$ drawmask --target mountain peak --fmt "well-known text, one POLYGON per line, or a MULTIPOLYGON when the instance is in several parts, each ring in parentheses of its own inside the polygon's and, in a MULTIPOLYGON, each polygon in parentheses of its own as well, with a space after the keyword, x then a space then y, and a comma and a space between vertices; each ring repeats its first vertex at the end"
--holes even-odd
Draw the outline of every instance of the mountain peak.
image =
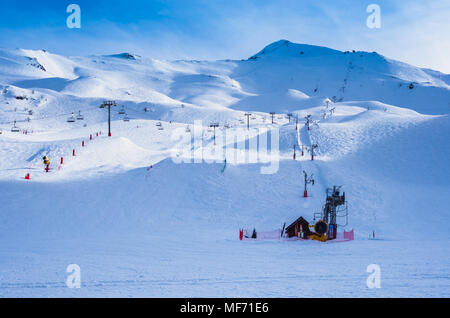
POLYGON ((277 41, 272 43, 263 48, 261 51, 249 58, 249 60, 256 60, 263 57, 291 57, 312 56, 327 55, 331 54, 342 53, 340 51, 332 49, 326 47, 304 44, 300 44, 294 43, 284 39, 277 41))

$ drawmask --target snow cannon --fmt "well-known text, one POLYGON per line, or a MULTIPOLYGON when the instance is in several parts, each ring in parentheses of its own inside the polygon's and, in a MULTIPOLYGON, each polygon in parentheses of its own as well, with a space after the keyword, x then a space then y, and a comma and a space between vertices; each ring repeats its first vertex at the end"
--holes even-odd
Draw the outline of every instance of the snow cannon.
POLYGON ((317 234, 322 235, 326 233, 327 233, 328 229, 328 224, 322 220, 319 220, 314 226, 314 230, 317 234))

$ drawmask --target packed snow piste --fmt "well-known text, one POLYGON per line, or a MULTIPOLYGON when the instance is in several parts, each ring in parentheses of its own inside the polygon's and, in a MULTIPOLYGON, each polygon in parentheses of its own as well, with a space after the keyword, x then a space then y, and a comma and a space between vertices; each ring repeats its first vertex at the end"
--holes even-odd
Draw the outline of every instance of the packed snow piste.
POLYGON ((240 240, 271 240, 275 239, 291 241, 302 240, 314 240, 322 242, 330 241, 339 242, 350 241, 354 239, 354 230, 348 231, 338 232, 338 227, 345 227, 348 222, 348 207, 345 195, 346 192, 340 193, 340 186, 334 186, 326 190, 326 201, 323 207, 322 212, 314 214, 314 225, 310 224, 306 219, 301 216, 288 226, 283 225, 283 229, 269 232, 257 232, 255 228, 251 231, 244 229, 240 229, 239 236, 240 240), (344 224, 338 225, 338 219, 344 219, 344 224))

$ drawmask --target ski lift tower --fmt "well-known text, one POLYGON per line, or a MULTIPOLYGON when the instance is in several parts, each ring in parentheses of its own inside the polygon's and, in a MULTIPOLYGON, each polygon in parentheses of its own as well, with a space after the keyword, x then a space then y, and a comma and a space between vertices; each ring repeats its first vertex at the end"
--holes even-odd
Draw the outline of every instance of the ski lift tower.
POLYGON ((308 174, 303 170, 304 178, 304 197, 306 198, 308 196, 307 193, 307 185, 310 184, 314 185, 314 181, 315 182, 313 178, 313 174, 311 174, 308 178, 308 174))
POLYGON ((310 130, 311 116, 309 113, 305 118, 306 122, 305 124, 307 127, 308 132, 310 130))
POLYGON ((249 121, 251 114, 252 113, 245 113, 245 116, 247 116, 247 127, 249 131, 249 121))
POLYGON ((317 144, 312 144, 310 149, 311 151, 311 160, 315 160, 314 159, 315 152, 314 151, 317 147, 318 149, 318 144, 316 143, 317 144))
POLYGON ((219 125, 218 123, 212 123, 208 126, 211 127, 212 127, 214 131, 214 145, 216 145, 215 129, 220 126, 219 125))
POLYGON ((325 222, 329 225, 328 227, 327 240, 336 239, 337 231, 337 214, 338 206, 342 205, 346 208, 345 193, 344 191, 342 195, 340 195, 340 190, 341 186, 333 186, 333 189, 327 187, 326 194, 326 202, 323 210, 322 219, 325 222))
POLYGON ((100 108, 108 108, 108 136, 111 136, 111 115, 110 117, 111 111, 111 106, 117 106, 116 102, 114 101, 104 101, 100 106, 100 108))
POLYGON ((290 123, 292 115, 292 113, 288 113, 287 115, 289 123, 290 123))
POLYGON ((274 118, 275 112, 270 112, 272 123, 273 125, 274 123, 274 118))

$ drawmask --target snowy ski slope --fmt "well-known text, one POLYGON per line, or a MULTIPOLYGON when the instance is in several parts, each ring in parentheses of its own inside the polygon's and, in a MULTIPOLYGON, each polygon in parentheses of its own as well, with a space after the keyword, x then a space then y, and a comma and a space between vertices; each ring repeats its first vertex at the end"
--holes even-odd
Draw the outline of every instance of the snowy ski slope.
POLYGON ((450 195, 450 118, 450 98, 449 75, 408 65, 372 52, 345 52, 280 40, 244 61, 161 61, 126 53, 107 56, 65 57, 42 51, 0 49, 0 265, 0 297, 136 297, 230 296, 249 297, 450 297, 450 260, 448 199, 450 195), (355 241, 346 243, 292 242, 275 241, 239 242, 238 229, 243 227, 266 231, 275 230, 303 215, 309 221, 323 206, 326 188, 341 184, 349 202, 349 222, 345 229, 355 229, 355 241), (67 264, 80 265, 83 287, 71 290, 65 285, 67 264), (379 263, 382 275, 381 289, 368 289, 366 266, 379 263), (105 100, 116 100, 118 106, 112 109, 112 137, 107 136, 107 111, 98 107, 105 100), (309 197, 303 198, 303 170, 314 174, 316 184, 308 189, 309 197), (318 143, 314 161, 299 149, 318 143), (51 158, 50 171, 45 173, 42 158, 45 154, 51 158), (310 113, 314 122, 308 132, 303 118, 310 113), (85 117, 70 124, 67 119, 80 113, 85 117), (212 122, 219 123, 214 144, 212 122), (249 131, 244 113, 251 112, 249 131), (20 132, 11 132, 15 120, 20 132), (131 121, 123 121, 122 108, 131 121), (271 167, 275 167, 274 173, 262 173, 271 167), (293 161, 294 143, 298 154, 293 161), (265 141, 268 145, 267 151, 261 151, 265 141), (275 112, 273 125, 269 112, 275 112), (257 144, 259 151, 248 147, 257 144), (286 112, 293 114, 289 122, 286 112))

